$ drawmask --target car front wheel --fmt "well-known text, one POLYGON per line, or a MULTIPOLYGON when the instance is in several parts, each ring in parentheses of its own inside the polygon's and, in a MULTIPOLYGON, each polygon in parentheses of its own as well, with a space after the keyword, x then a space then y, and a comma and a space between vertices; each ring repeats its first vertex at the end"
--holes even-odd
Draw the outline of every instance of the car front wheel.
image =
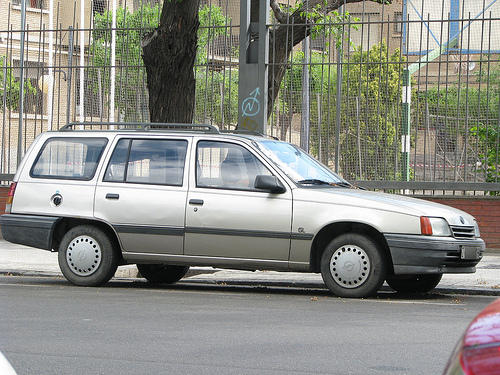
POLYGON ((387 268, 382 251, 376 242, 369 237, 358 233, 348 233, 339 236, 331 241, 323 253, 321 260, 321 272, 323 280, 332 293, 340 297, 361 298, 371 296, 377 293, 384 281, 386 276, 387 268))
POLYGON ((181 266, 162 264, 137 264, 137 267, 141 275, 145 278, 151 283, 158 284, 171 284, 176 282, 183 278, 189 270, 189 266, 181 266))
POLYGON ((413 275, 393 277, 387 278, 387 282, 390 287, 394 290, 400 293, 427 293, 433 290, 439 283, 442 277, 442 274, 426 274, 424 275, 413 275))
POLYGON ((59 247, 58 258, 60 269, 67 280, 76 285, 83 286, 101 286, 111 279, 115 273, 118 265, 118 252, 111 238, 103 230, 91 225, 81 225, 73 228, 64 235, 59 247))

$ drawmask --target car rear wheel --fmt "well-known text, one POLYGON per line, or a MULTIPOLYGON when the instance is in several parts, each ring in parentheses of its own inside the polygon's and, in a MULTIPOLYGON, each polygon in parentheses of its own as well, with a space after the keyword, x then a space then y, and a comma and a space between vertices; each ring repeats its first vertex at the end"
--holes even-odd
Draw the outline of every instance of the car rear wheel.
POLYGON ((387 282, 390 287, 396 291, 400 293, 427 293, 433 290, 439 283, 442 277, 442 274, 426 274, 424 275, 413 275, 393 277, 387 278, 387 282))
POLYGON ((176 282, 183 278, 189 270, 189 266, 181 266, 162 264, 137 264, 137 267, 141 275, 145 278, 151 283, 160 284, 171 284, 176 282))
POLYGON ((67 280, 76 285, 83 286, 101 286, 111 279, 116 271, 118 264, 118 252, 111 238, 103 230, 91 225, 82 225, 73 228, 66 233, 63 238, 59 247, 58 258, 60 269, 67 280))
POLYGON ((382 251, 376 242, 364 235, 357 233, 348 233, 339 236, 331 241, 323 253, 321 260, 321 274, 326 285, 333 294, 342 297, 361 298, 371 296, 377 293, 384 281, 386 276, 387 268, 382 251))

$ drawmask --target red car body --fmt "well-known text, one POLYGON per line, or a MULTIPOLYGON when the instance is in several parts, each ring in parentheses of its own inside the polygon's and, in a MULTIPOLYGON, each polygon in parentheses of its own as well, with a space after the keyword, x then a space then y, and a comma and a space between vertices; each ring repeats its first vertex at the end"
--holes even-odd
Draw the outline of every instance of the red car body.
POLYGON ((458 343, 450 358, 443 374, 448 375, 466 374, 467 375, 487 375, 500 374, 500 299, 499 299, 490 304, 479 313, 470 324, 458 343))

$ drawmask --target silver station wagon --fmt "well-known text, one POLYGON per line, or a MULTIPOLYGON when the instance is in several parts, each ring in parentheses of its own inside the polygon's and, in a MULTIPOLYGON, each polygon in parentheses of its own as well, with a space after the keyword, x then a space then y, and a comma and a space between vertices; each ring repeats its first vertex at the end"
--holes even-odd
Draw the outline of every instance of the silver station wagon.
POLYGON ((61 271, 70 282, 82 286, 98 286, 108 282, 120 264, 136 264, 143 277, 154 283, 173 283, 180 280, 192 265, 251 270, 273 270, 320 273, 326 285, 334 295, 345 297, 365 297, 375 295, 385 281, 395 290, 401 292, 428 292, 438 284, 443 273, 473 273, 486 248, 474 218, 467 213, 442 205, 408 197, 372 192, 356 188, 294 145, 263 136, 233 132, 224 133, 209 125, 145 124, 91 124, 69 124, 58 131, 45 132, 36 138, 19 166, 10 189, 6 211, 0 221, 3 237, 11 242, 57 252, 61 271))

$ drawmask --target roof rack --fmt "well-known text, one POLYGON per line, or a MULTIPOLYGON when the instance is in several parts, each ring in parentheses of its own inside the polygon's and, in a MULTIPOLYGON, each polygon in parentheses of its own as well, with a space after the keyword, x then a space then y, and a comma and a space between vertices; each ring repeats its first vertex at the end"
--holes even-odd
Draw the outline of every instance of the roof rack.
POLYGON ((81 122, 79 123, 71 123, 64 126, 59 129, 60 131, 83 130, 132 130, 145 131, 168 130, 199 131, 218 134, 219 132, 217 128, 212 125, 206 124, 193 124, 171 123, 151 123, 129 122, 81 122))

